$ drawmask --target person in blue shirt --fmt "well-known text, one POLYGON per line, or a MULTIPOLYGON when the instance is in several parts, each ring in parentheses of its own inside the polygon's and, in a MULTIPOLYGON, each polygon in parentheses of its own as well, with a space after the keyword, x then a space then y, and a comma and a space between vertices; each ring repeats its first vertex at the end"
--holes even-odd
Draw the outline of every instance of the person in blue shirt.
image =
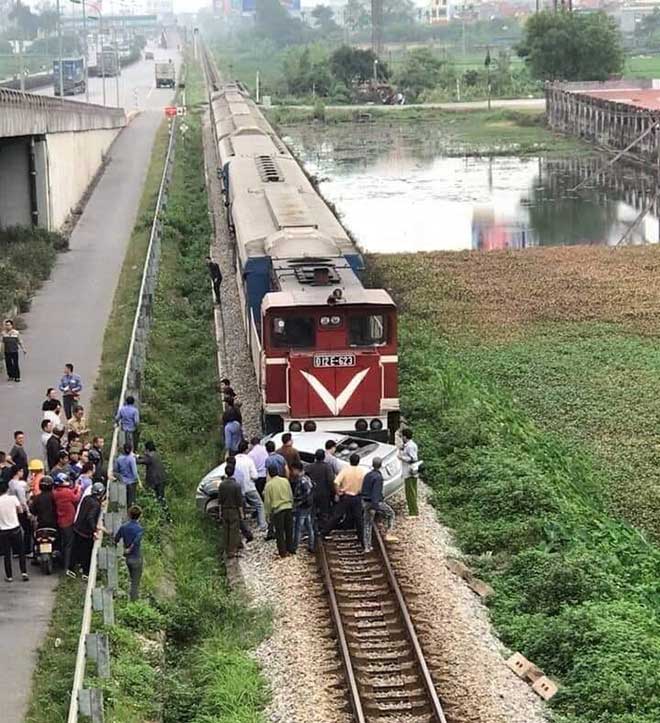
POLYGON ((239 445, 243 439, 242 428, 240 423, 235 419, 226 423, 224 427, 224 443, 226 452, 236 454, 238 450, 239 445))
POLYGON ((276 465, 278 469, 278 475, 289 478, 289 473, 288 466, 284 457, 276 451, 275 443, 271 440, 268 440, 265 445, 266 451, 268 455, 266 461, 266 467, 272 463, 276 465))
POLYGON ((76 406, 82 391, 82 381, 79 375, 74 373, 74 367, 72 363, 66 363, 64 369, 64 373, 60 380, 59 386, 59 390, 63 395, 63 403, 65 415, 68 421, 73 415, 73 408, 76 406))
POLYGON ((143 559, 141 551, 141 543, 144 531, 138 520, 143 512, 139 506, 133 505, 128 510, 129 520, 121 525, 114 538, 116 545, 121 540, 124 546, 124 555, 131 582, 129 597, 131 601, 137 600, 139 596, 139 587, 143 569, 143 559))
POLYGON ((138 440, 138 432, 140 420, 139 410, 135 404, 135 398, 129 394, 125 400, 125 402, 119 409, 114 420, 119 426, 124 436, 124 444, 130 444, 135 450, 138 440))
POLYGON ((114 473, 126 487, 127 507, 133 506, 135 502, 138 477, 136 457, 133 453, 133 447, 129 444, 124 444, 122 452, 115 460, 114 467, 114 473))

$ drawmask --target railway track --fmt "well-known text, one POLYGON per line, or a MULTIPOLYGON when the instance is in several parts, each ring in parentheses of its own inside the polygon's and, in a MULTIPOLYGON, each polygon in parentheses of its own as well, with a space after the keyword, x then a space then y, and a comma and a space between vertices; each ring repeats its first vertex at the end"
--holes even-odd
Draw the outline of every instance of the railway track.
POLYGON ((364 553, 353 531, 335 532, 332 538, 319 543, 319 558, 347 683, 349 700, 356 723, 447 723, 403 596, 392 568, 382 536, 374 525, 375 544, 372 553, 364 553))

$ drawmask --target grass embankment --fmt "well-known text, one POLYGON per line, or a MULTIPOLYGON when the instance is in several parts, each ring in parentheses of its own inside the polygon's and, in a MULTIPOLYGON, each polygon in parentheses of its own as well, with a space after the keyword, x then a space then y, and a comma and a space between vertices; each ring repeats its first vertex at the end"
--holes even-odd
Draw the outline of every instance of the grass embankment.
MULTIPOLYGON (((105 436, 108 454, 113 419, 118 400, 143 267, 164 161, 167 142, 167 129, 164 123, 156 136, 136 222, 128 247, 113 302, 112 312, 105 332, 101 365, 90 405, 90 425, 94 432, 105 436)), ((30 705, 25 723, 54 723, 66 719, 82 615, 83 589, 79 583, 63 578, 58 587, 50 630, 40 650, 37 665, 33 677, 30 705)))
POLYGON ((477 570, 496 588, 491 604, 493 619, 505 643, 522 652, 563 684, 552 704, 560 720, 575 723, 656 723, 660 718, 660 550, 614 513, 622 512, 646 530, 656 531, 658 473, 648 459, 654 455, 653 431, 657 426, 657 373, 660 361, 652 340, 658 325, 656 273, 660 259, 659 249, 562 248, 486 254, 424 254, 374 258, 373 265, 400 303, 402 395, 406 415, 417 432, 438 511, 477 570))
MULTIPOLYGON (((574 139, 554 133, 545 127, 544 114, 534 110, 458 111, 447 111, 434 108, 382 108, 376 107, 367 111, 370 117, 369 125, 376 127, 380 125, 394 126, 411 124, 428 127, 430 133, 442 133, 446 140, 446 145, 453 155, 497 155, 552 154, 563 155, 588 154, 594 152, 589 146, 574 139)), ((268 117, 276 126, 313 122, 315 110, 286 107, 267 110, 268 117)), ((324 122, 330 125, 352 123, 359 119, 359 113, 353 109, 324 109, 324 122)))
POLYGON ((50 232, 42 228, 17 226, 0 230, 0 272, 4 281, 0 286, 0 315, 12 311, 16 306, 21 313, 28 312, 31 297, 49 276, 55 263, 58 252, 65 251, 68 247, 68 240, 58 232, 50 232))

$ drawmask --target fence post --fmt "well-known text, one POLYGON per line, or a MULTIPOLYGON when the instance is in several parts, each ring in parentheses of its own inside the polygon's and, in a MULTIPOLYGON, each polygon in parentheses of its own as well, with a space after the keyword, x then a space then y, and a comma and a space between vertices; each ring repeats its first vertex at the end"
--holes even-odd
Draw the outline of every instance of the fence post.
POLYGON ((110 588, 95 588, 93 591, 93 609, 96 611, 102 611, 103 615, 104 625, 109 626, 114 624, 114 609, 113 590, 110 588))

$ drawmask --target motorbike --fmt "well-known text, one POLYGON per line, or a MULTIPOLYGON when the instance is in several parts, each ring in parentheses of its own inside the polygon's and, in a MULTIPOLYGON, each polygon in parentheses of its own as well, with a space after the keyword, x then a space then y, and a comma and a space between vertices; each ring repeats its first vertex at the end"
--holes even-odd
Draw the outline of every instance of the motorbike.
POLYGON ((43 573, 49 575, 52 573, 55 548, 55 544, 57 539, 57 530, 52 528, 38 528, 35 533, 35 555, 43 573))

